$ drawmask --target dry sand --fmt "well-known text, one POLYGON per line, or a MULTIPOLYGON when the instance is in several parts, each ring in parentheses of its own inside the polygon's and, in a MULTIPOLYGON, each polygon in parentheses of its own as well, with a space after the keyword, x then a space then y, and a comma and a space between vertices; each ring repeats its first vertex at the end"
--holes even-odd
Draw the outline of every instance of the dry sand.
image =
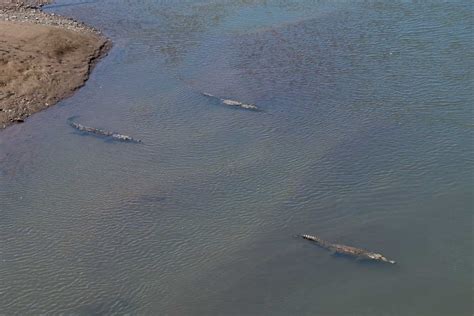
POLYGON ((96 61, 107 52, 111 43, 97 31, 74 20, 42 12, 38 6, 46 1, 32 1, 0 0, 0 129, 16 122, 22 122, 30 115, 57 103, 60 99, 69 96, 77 89, 83 85, 96 61))

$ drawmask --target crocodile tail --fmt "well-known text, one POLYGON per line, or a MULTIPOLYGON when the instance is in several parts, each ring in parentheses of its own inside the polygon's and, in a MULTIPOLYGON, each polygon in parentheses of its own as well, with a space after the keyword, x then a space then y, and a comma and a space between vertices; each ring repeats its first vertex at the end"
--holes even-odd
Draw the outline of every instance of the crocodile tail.
POLYGON ((320 238, 315 236, 304 234, 302 235, 301 236, 301 237, 307 240, 309 240, 315 242, 319 244, 324 244, 325 242, 320 238))
POLYGON ((74 122, 75 118, 76 119, 80 117, 77 115, 76 115, 69 117, 67 120, 68 123, 70 123, 74 122))

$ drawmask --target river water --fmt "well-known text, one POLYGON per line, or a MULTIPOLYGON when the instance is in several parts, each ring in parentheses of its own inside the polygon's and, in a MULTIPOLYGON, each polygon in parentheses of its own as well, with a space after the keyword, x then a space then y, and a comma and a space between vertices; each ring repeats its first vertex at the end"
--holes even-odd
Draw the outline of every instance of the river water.
POLYGON ((115 43, 110 55, 98 64, 86 86, 72 97, 0 133, 0 314, 62 314, 89 315, 110 314, 171 315, 472 315, 473 249, 472 217, 473 203, 473 18, 471 1, 256 1, 60 0, 46 10, 74 17, 102 30, 115 43), (305 232, 333 241, 378 251, 397 261, 397 265, 371 264, 338 257, 294 236, 305 232), (76 133, 65 121, 74 114, 82 124, 120 132, 143 140, 142 144, 118 143, 76 133), (227 107, 202 96, 202 92, 259 105, 261 113, 227 107))

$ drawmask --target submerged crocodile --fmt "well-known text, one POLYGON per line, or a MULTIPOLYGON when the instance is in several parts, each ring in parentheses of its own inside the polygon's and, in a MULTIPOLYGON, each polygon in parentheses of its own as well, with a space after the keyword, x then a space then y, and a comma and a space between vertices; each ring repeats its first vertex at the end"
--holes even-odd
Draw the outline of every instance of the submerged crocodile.
POLYGON ((118 133, 108 131, 96 128, 85 126, 81 124, 74 122, 74 117, 72 117, 68 119, 68 121, 69 125, 79 131, 97 135, 100 136, 109 137, 115 140, 126 142, 131 142, 140 143, 141 141, 142 140, 135 139, 127 135, 123 135, 118 133))
POLYGON ((228 99, 224 99, 213 95, 208 93, 202 92, 201 94, 204 96, 216 99, 220 101, 221 103, 226 105, 239 107, 244 109, 257 111, 259 110, 257 106, 252 104, 248 104, 233 100, 228 99))
POLYGON ((389 263, 394 265, 396 262, 388 259, 381 254, 372 252, 362 249, 344 245, 336 244, 331 243, 323 240, 321 238, 309 235, 301 235, 301 237, 307 240, 314 242, 321 247, 330 251, 336 254, 340 254, 349 256, 361 260, 371 260, 389 263))

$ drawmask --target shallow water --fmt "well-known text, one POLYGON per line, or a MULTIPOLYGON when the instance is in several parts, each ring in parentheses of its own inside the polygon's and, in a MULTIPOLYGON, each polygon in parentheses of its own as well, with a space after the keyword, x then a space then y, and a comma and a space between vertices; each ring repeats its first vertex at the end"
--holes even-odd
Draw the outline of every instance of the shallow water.
POLYGON ((472 6, 469 1, 419 2, 293 1, 175 1, 129 0, 82 1, 61 0, 47 10, 75 17, 103 30, 115 43, 110 55, 98 65, 84 89, 60 104, 0 133, 0 314, 60 314, 279 315, 472 315, 473 248, 472 237, 473 182, 472 67, 472 6), (300 233, 315 234, 329 240, 379 251, 398 262, 395 266, 368 264, 334 256, 294 236, 300 233), (85 125, 117 131, 143 140, 143 144, 117 143, 76 133, 65 121, 74 114, 85 125), (211 101, 199 93, 203 92, 260 106, 262 113, 240 110, 211 101))

